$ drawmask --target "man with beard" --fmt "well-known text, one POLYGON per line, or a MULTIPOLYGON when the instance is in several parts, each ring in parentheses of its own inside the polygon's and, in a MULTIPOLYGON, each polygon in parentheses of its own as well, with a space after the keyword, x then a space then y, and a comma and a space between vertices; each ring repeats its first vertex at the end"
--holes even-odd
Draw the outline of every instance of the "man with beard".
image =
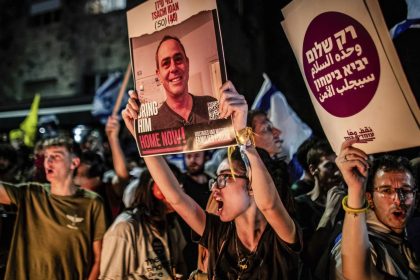
MULTIPOLYGON (((211 193, 208 186, 208 181, 212 178, 208 174, 204 172, 204 166, 208 156, 204 150, 199 152, 194 152, 185 154, 184 159, 187 171, 182 177, 181 182, 185 192, 190 196, 204 209, 205 209, 211 193)), ((188 225, 181 219, 179 219, 181 227, 188 245, 184 248, 184 259, 186 260, 188 271, 191 272, 197 268, 198 250, 198 238, 195 240, 193 233, 188 225)))
POLYGON ((368 157, 365 152, 352 146, 358 140, 349 140, 343 143, 336 162, 348 187, 348 196, 343 199, 342 206, 346 213, 343 226, 342 240, 336 244, 332 251, 333 261, 331 268, 332 275, 331 279, 420 279, 420 265, 410 247, 407 243, 405 231, 407 222, 412 215, 415 206, 417 187, 415 177, 407 159, 400 157, 395 157, 387 155, 376 158, 372 163, 368 161, 368 157))

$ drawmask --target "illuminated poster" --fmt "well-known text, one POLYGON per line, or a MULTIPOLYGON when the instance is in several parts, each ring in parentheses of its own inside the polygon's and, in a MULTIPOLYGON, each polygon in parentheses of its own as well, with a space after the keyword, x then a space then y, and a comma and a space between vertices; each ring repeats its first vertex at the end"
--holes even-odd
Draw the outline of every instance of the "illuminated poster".
POLYGON ((136 139, 138 148, 141 156, 176 153, 202 150, 223 147, 236 144, 235 136, 231 119, 219 119, 218 110, 218 88, 227 80, 216 4, 214 0, 197 1, 193 0, 164 0, 160 1, 148 1, 127 12, 129 38, 132 67, 136 91, 140 101, 139 115, 135 123, 136 139))
POLYGON ((357 138, 361 148, 368 153, 383 152, 420 145, 420 112, 398 59, 378 4, 376 0, 356 0, 352 1, 338 0, 295 0, 282 10, 285 19, 282 24, 296 57, 312 101, 325 133, 334 150, 338 152, 342 142, 347 139, 357 138))

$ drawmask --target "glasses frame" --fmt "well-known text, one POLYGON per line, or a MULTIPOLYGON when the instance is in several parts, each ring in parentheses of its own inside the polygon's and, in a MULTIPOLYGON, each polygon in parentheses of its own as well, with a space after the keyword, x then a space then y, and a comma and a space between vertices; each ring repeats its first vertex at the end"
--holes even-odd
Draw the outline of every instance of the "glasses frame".
POLYGON ((408 188, 382 188, 383 189, 391 189, 393 190, 393 194, 388 197, 387 198, 387 194, 381 192, 380 193, 381 187, 374 187, 374 191, 378 193, 381 198, 385 198, 393 200, 395 200, 397 195, 400 201, 404 201, 405 202, 408 200, 414 200, 416 197, 417 189, 413 188, 409 188, 412 192, 413 197, 411 198, 407 197, 407 193, 406 195, 402 194, 402 190, 408 190, 408 188))
POLYGON ((216 178, 211 178, 208 183, 209 185, 209 190, 212 191, 213 191, 214 186, 218 189, 220 190, 226 187, 228 178, 239 178, 249 180, 249 179, 247 176, 243 175, 222 174, 220 174, 215 177, 216 178), (223 182, 224 182, 223 186, 220 186, 218 183, 218 179, 219 177, 223 177, 224 178, 223 182))

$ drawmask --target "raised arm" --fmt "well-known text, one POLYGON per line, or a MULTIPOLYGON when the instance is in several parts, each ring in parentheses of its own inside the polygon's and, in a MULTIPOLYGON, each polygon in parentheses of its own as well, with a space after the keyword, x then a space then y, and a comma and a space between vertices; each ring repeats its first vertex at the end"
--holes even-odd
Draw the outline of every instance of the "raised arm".
MULTIPOLYGON (((204 211, 193 199, 183 192, 180 185, 164 159, 159 156, 154 157, 145 157, 144 160, 153 178, 164 196, 174 209, 197 234, 202 235, 204 231, 206 220, 204 211)), ((133 121, 137 118, 138 112, 138 99, 135 92, 131 90, 129 100, 125 109, 123 110, 122 115, 125 123, 128 129, 135 138, 134 125, 133 121)))
POLYGON ((110 116, 107 121, 105 128, 105 130, 111 150, 114 169, 116 174, 118 178, 118 184, 112 187, 118 196, 122 197, 125 185, 129 180, 129 174, 127 165, 125 157, 120 144, 119 137, 120 125, 118 119, 114 116, 110 116))
MULTIPOLYGON (((346 212, 342 232, 342 244, 341 248, 342 266, 342 272, 345 279, 355 280, 370 279, 369 274, 369 242, 366 221, 366 213, 360 213, 357 214, 346 212)), ((352 146, 358 140, 349 140, 343 143, 339 154, 336 159, 336 163, 339 168, 348 187, 348 194, 347 207, 354 209, 362 209, 365 205, 365 185, 367 177, 368 163, 367 161, 368 157, 363 151, 352 146)))
MULTIPOLYGON (((256 204, 259 209, 280 238, 286 242, 291 243, 295 243, 297 239, 295 223, 289 215, 281 200, 272 178, 254 147, 250 146, 244 150, 250 162, 251 170, 251 186, 256 204)), ((237 133, 246 127, 248 106, 244 97, 239 95, 231 82, 227 82, 222 87, 222 92, 220 102, 220 117, 229 117, 232 113, 234 129, 237 133)))
POLYGON ((7 205, 11 204, 11 201, 9 196, 3 185, 3 184, 0 183, 0 204, 7 204, 7 205))

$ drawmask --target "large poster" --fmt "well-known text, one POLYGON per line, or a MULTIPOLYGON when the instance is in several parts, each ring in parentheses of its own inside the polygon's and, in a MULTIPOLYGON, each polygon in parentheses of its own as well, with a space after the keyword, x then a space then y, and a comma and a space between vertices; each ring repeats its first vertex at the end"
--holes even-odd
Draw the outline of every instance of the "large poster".
POLYGON ((215 0, 196 1, 192 0, 163 0, 161 1, 148 1, 130 10, 127 14, 131 59, 136 91, 140 101, 139 115, 135 123, 137 145, 141 156, 173 153, 202 150, 227 146, 236 144, 235 136, 231 119, 219 119, 218 110, 218 90, 226 79, 224 57, 215 0))
POLYGON ((420 111, 403 71, 390 37, 378 4, 376 0, 295 0, 282 10, 285 19, 282 24, 296 57, 312 101, 325 133, 336 153, 345 139, 357 138, 361 148, 368 153, 383 152, 420 145, 420 111))

